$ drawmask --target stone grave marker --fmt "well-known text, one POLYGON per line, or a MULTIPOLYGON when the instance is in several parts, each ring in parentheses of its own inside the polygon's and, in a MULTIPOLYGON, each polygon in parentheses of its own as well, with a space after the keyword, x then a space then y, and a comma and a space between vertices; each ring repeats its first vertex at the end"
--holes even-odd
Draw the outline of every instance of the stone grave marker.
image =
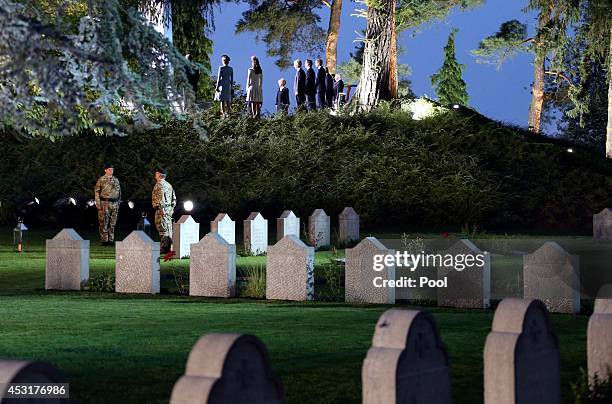
POLYGON ((89 240, 83 240, 74 229, 63 229, 52 239, 46 241, 45 290, 80 290, 87 282, 89 278, 89 260, 90 244, 89 240))
POLYGON ((368 303, 391 304, 395 304, 395 288, 386 286, 382 287, 381 280, 395 280, 395 265, 388 266, 383 263, 376 263, 383 268, 379 271, 374 269, 374 257, 377 255, 394 255, 396 251, 388 249, 374 237, 366 237, 357 246, 346 250, 345 279, 345 301, 353 303, 368 303), (380 286, 379 288, 374 284, 375 278, 379 278, 377 281, 380 286))
POLYGON ((408 403, 451 404, 451 385, 448 355, 439 335, 435 321, 429 313, 420 311, 391 309, 384 312, 377 322, 371 348, 369 349, 362 368, 363 404, 393 404, 408 403))
POLYGON ((571 255, 555 242, 547 242, 534 252, 523 256, 523 285, 524 289, 523 298, 528 299, 538 299, 542 301, 550 312, 569 313, 578 313, 580 309, 580 283, 579 256, 571 255))
POLYGON ((558 340, 551 327, 546 307, 541 301, 530 299, 507 298, 500 303, 495 312, 491 331, 487 336, 484 352, 484 404, 557 404, 561 403, 560 382, 560 354, 558 340))
POLYGON ((309 244, 317 249, 322 247, 326 247, 330 245, 330 218, 323 209, 316 209, 309 218, 309 244))
POLYGON ((314 248, 306 245, 300 239, 293 235, 288 235, 274 245, 269 247, 267 258, 266 273, 266 298, 270 299, 304 301, 305 300, 313 300, 314 296, 314 248))
POLYGON ((355 211, 352 207, 345 207, 343 211, 339 214, 339 241, 346 244, 352 242, 359 241, 360 235, 359 215, 355 211))
POLYGON ((160 272, 159 253, 160 249, 159 242, 153 242, 143 231, 133 231, 122 241, 116 242, 115 289, 117 293, 142 293, 155 294, 160 292, 160 272))
MULTIPOLYGON (((68 383, 60 371, 45 362, 21 360, 0 360, 0 402, 5 403, 68 403, 73 402, 67 398, 32 399, 22 398, 4 398, 10 384, 14 384, 35 383, 40 384, 44 383, 63 384, 67 384, 64 387, 65 397, 69 397, 70 393, 68 383)), ((59 395, 62 393, 59 390, 61 386, 57 386, 59 395)))
POLYGON ((245 250, 254 255, 259 255, 267 252, 268 246, 268 221, 258 212, 252 212, 246 220, 244 220, 244 240, 245 250))
POLYGON ((612 241, 612 209, 608 208, 604 208, 601 212, 593 215, 593 237, 595 241, 612 241))
POLYGON ((178 221, 173 224, 173 246, 175 253, 178 258, 190 257, 190 245, 193 244, 198 243, 199 239, 200 224, 195 221, 190 215, 182 215, 178 221))
POLYGON ((285 210, 277 220, 277 241, 280 241, 284 236, 289 235, 294 235, 300 239, 300 219, 295 215, 293 211, 289 210, 285 210))
POLYGON ((217 233, 210 232, 197 243, 191 245, 190 269, 189 282, 189 294, 193 296, 224 297, 226 298, 235 296, 236 278, 236 245, 230 244, 217 233))
POLYGON ((603 380, 611 376, 607 373, 612 371, 612 284, 602 286, 596 299, 593 313, 589 319, 587 331, 587 356, 588 372, 591 379, 597 374, 598 379, 603 380))
POLYGON ((437 287, 437 298, 439 306, 462 308, 485 308, 489 307, 491 288, 491 263, 489 254, 481 250, 469 240, 463 239, 457 242, 448 249, 440 252, 442 256, 442 265, 437 266, 437 279, 441 282, 446 279, 446 287, 437 287))
POLYGON ((225 213, 219 213, 215 218, 210 224, 211 232, 216 232, 230 244, 235 244, 235 222, 231 219, 229 215, 225 213))
POLYGON ((187 363, 185 373, 175 384, 170 399, 170 404, 214 404, 219 403, 280 404, 284 403, 284 393, 282 384, 269 365, 268 354, 265 346, 256 336, 225 333, 209 333, 200 338, 190 352, 187 363))

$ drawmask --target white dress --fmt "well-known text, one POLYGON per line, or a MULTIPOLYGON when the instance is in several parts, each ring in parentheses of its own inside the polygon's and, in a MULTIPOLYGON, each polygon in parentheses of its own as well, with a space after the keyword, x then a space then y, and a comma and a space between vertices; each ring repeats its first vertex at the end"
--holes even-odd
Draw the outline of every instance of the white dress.
POLYGON ((263 93, 262 89, 263 85, 263 73, 257 74, 254 72, 253 68, 249 68, 248 72, 246 90, 246 102, 256 102, 263 103, 263 93))

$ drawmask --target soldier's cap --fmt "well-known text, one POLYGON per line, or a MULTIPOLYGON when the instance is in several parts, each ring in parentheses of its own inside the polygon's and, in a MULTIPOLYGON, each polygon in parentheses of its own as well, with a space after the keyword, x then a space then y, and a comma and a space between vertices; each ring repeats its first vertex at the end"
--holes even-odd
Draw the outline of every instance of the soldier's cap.
POLYGON ((109 162, 105 162, 103 168, 106 169, 110 168, 114 168, 112 163, 109 162))
POLYGON ((163 175, 167 175, 167 169, 162 167, 157 167, 155 170, 155 172, 158 172, 163 175))

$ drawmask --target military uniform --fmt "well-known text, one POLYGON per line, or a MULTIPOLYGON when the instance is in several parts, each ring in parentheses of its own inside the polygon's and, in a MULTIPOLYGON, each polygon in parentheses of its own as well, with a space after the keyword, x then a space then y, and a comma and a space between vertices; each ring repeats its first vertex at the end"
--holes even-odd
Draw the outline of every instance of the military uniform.
POLYGON ((103 175, 98 179, 94 190, 96 207, 98 208, 98 215, 100 239, 102 243, 110 243, 114 242, 114 230, 118 215, 119 205, 121 194, 121 190, 119 180, 114 176, 103 175))
POLYGON ((166 237, 170 239, 172 238, 172 216, 176 203, 176 197, 172 185, 164 179, 159 180, 153 188, 152 197, 152 205, 155 210, 155 224, 162 240, 166 237))

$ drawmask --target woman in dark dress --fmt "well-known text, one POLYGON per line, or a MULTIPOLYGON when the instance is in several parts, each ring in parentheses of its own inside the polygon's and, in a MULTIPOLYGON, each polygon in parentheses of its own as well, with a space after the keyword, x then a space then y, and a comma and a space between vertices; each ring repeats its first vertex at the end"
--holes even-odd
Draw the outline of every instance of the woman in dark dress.
POLYGON ((326 104, 328 108, 333 108, 333 104, 335 95, 334 86, 334 80, 331 74, 330 73, 329 68, 325 67, 326 74, 326 78, 325 82, 326 86, 326 104))

